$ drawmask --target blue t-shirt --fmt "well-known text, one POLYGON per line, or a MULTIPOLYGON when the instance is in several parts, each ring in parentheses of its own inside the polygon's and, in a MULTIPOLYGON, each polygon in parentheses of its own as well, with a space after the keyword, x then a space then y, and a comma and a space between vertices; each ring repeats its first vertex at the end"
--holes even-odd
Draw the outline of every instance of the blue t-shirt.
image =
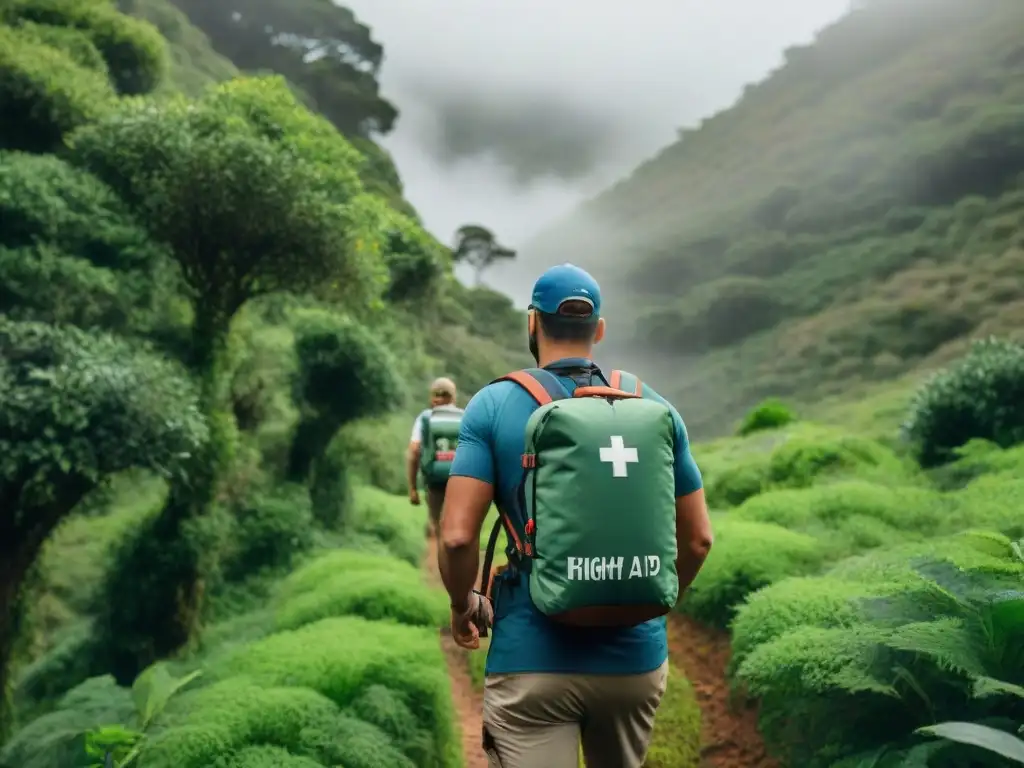
MULTIPOLYGON (((526 577, 505 572, 496 578, 494 588, 495 621, 486 666, 486 674, 549 673, 578 674, 642 674, 658 668, 667 658, 666 622, 664 617, 625 629, 585 629, 556 624, 539 612, 529 597, 526 577)), ((463 417, 451 475, 471 477, 495 485, 495 500, 502 509, 512 508, 522 476, 521 457, 525 450, 525 425, 539 404, 523 389, 513 382, 502 381, 484 387, 470 401, 463 417)), ((677 498, 702 488, 701 476, 690 452, 685 426, 678 412, 644 384, 644 397, 661 401, 671 408, 676 427, 675 481, 677 498)), ((561 360, 550 368, 588 367, 588 360, 561 360)), ((559 376, 570 394, 577 386, 571 378, 559 376)))

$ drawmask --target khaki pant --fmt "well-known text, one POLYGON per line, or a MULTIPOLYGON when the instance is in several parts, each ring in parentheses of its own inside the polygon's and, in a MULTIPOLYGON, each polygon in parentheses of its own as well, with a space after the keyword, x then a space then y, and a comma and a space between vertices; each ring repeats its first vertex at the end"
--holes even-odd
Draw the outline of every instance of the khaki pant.
POLYGON ((426 503, 428 511, 429 519, 427 526, 428 534, 432 531, 439 531, 439 524, 445 496, 446 485, 426 486, 426 503))
POLYGON ((497 675, 486 678, 484 700, 484 746, 490 768, 577 768, 581 743, 587 768, 640 768, 645 760, 658 707, 667 685, 668 661, 659 668, 643 675, 567 675, 545 674, 497 675))

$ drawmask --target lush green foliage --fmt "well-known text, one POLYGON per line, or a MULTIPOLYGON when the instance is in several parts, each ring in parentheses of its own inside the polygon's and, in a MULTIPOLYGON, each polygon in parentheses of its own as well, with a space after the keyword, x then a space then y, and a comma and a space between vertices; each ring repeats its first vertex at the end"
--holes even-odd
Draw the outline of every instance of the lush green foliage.
POLYGON ((758 431, 774 429, 784 426, 796 420, 796 415, 788 406, 776 399, 767 399, 746 414, 737 431, 740 436, 745 436, 758 431))
POLYGON ((614 291, 605 298, 611 323, 607 347, 629 367, 646 368, 649 383, 685 408, 691 433, 699 438, 732 430, 737 414, 767 396, 781 396, 803 406, 914 370, 929 370, 955 350, 946 347, 974 335, 1017 332, 1021 325, 1021 219, 1024 212, 1021 96, 1024 70, 1019 31, 1024 8, 1006 0, 890 0, 852 4, 847 16, 819 32, 812 43, 788 49, 779 67, 761 82, 749 85, 733 106, 681 132, 678 140, 520 250, 531 268, 560 260, 566 252, 588 254, 585 266, 614 291))
MULTIPOLYGON (((98 0, 11 0, 5 7, 1 20, 14 25, 25 22, 81 31, 101 55, 105 63, 104 73, 108 72, 119 93, 133 95, 148 93, 156 88, 166 72, 166 47, 164 39, 152 25, 117 12, 109 3, 98 0)), ((82 53, 80 44, 72 56, 81 62, 82 53)), ((58 42, 51 33, 49 42, 58 42)))
POLYGON ((33 31, 21 32, 16 29, 0 26, 0 110, 6 116, 0 134, 0 148, 39 152, 47 152, 59 148, 64 137, 76 128, 102 115, 113 100, 113 92, 104 73, 81 67, 70 54, 41 42, 33 31))
POLYGON ((938 373, 928 380, 915 395, 905 427, 906 434, 915 443, 921 463, 930 466, 949 460, 953 451, 974 439, 988 440, 1004 448, 1024 443, 1024 346, 992 338, 974 344, 968 355, 948 369, 938 373))

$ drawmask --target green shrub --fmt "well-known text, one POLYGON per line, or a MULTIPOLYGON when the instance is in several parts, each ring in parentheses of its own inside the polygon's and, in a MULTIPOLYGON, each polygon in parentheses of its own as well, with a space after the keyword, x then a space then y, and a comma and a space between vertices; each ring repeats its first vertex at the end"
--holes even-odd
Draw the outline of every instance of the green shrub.
POLYGON ((381 685, 371 685, 348 707, 350 712, 360 720, 375 726, 389 735, 397 747, 417 765, 423 765, 428 762, 433 751, 430 733, 425 731, 419 726, 416 717, 400 694, 381 685))
POLYGON ((107 3, 76 0, 14 0, 7 12, 9 17, 57 27, 70 27, 84 32, 104 58, 112 80, 121 94, 136 95, 150 92, 158 85, 166 73, 168 61, 165 41, 156 28, 148 23, 120 13, 107 3))
POLYGON ((739 519, 768 523, 814 536, 832 557, 847 555, 880 546, 899 543, 904 540, 932 536, 940 532, 950 532, 950 503, 939 494, 925 489, 909 488, 891 488, 855 480, 811 488, 771 491, 749 499, 732 512, 739 519))
POLYGON ((252 745, 271 745, 298 752, 308 734, 326 731, 339 716, 339 706, 323 695, 305 687, 279 687, 273 684, 258 686, 243 679, 231 679, 181 695, 172 701, 161 723, 162 730, 144 746, 140 759, 140 768, 206 768, 219 758, 229 756, 237 750, 252 745))
POLYGON ((392 619, 404 624, 431 627, 443 626, 448 614, 447 604, 442 593, 425 585, 419 568, 391 557, 381 556, 374 565, 367 557, 358 571, 335 567, 328 575, 322 559, 336 567, 340 559, 332 553, 312 562, 285 582, 282 599, 277 602, 276 626, 280 629, 294 629, 321 619, 335 616, 356 615, 375 620, 392 619), (295 584, 311 583, 305 569, 324 574, 314 588, 304 591, 296 589, 295 584))
POLYGON ((38 153, 52 152, 61 146, 65 136, 78 127, 102 116, 113 101, 114 94, 104 74, 79 66, 69 54, 38 42, 30 35, 0 25, 0 112, 5 116, 0 133, 0 149, 12 149, 38 153))
POLYGON ((769 463, 769 480, 774 486, 796 488, 807 487, 825 478, 833 479, 845 476, 855 476, 868 479, 906 480, 907 472, 902 461, 890 450, 877 441, 855 436, 832 438, 820 438, 793 436, 783 442, 772 452, 769 463))
POLYGON ((821 546, 811 537, 769 524, 742 521, 719 517, 714 520, 715 544, 712 553, 681 602, 681 609, 698 620, 721 628, 727 627, 737 608, 750 593, 787 576, 802 575, 820 568, 822 560, 821 546))
POLYGON ((701 732, 701 712, 696 700, 693 689, 683 673, 674 666, 670 668, 668 685, 656 714, 654 728, 648 753, 644 764, 645 768, 698 768, 701 754, 700 736, 701 732))
POLYGON ((393 495, 371 487, 363 486, 355 488, 353 510, 347 530, 364 538, 379 542, 394 556, 414 565, 421 564, 426 545, 423 533, 424 513, 410 506, 406 498, 393 495))
POLYGON ((20 24, 16 27, 22 34, 66 53, 79 65, 87 69, 96 71, 107 77, 109 73, 107 65, 102 55, 87 34, 79 30, 67 27, 38 24, 28 21, 20 24))
POLYGON ((1018 679, 1024 668, 1018 639, 1020 592, 1024 563, 1005 536, 978 532, 886 549, 842 562, 823 577, 784 580, 753 595, 734 620, 734 672, 737 683, 762 700, 762 728, 768 742, 795 764, 817 767, 892 742, 905 742, 916 727, 937 717, 959 717, 968 712, 992 712, 986 700, 972 700, 972 686, 985 686, 987 678, 1018 679))
POLYGON ((129 689, 118 686, 111 676, 88 679, 70 690, 57 702, 54 711, 36 719, 24 726, 0 748, 0 765, 4 768, 54 768, 58 766, 77 766, 84 755, 84 732, 109 723, 124 722, 131 717, 135 708, 129 689))
POLYGON ((796 415, 790 408, 780 401, 775 399, 769 399, 762 402, 746 414, 737 431, 738 435, 745 436, 758 431, 776 429, 786 425, 796 420, 796 415))
POLYGON ((1024 442, 1024 346, 1006 341, 990 338, 975 343, 963 359, 929 379, 915 394, 903 430, 915 447, 919 461, 925 466, 935 466, 955 458, 953 450, 977 438, 989 440, 1004 448, 1024 442))
POLYGON ((734 673, 753 649, 801 627, 833 628, 852 627, 864 621, 854 600, 878 595, 900 586, 890 586, 884 583, 873 585, 831 577, 799 577, 784 579, 750 595, 745 604, 739 607, 731 626, 732 632, 730 670, 734 673))
POLYGON ((711 508, 722 509, 736 506, 769 489, 768 462, 765 457, 729 467, 705 477, 705 486, 707 503, 711 508))
MULTIPOLYGON (((342 765, 347 768, 419 768, 419 766, 395 747, 386 733, 375 726, 352 717, 341 715, 328 727, 314 731, 307 729, 303 734, 304 738, 303 751, 315 756, 319 765, 342 765)), ((420 765, 426 766, 437 765, 436 761, 429 759, 420 765)))
POLYGON ((306 479, 313 463, 321 457, 341 426, 360 417, 373 416, 402 405, 403 395, 391 353, 374 334, 360 324, 348 318, 321 310, 306 310, 295 313, 295 349, 298 365, 294 388, 294 398, 301 415, 293 439, 288 475, 294 482, 306 479))
POLYGON ((350 705, 371 685, 383 685, 401 696, 415 716, 420 726, 431 734, 435 762, 429 763, 447 768, 458 768, 462 760, 456 738, 449 680, 435 629, 412 627, 389 622, 375 622, 356 617, 326 619, 291 632, 281 632, 234 651, 210 666, 208 673, 213 679, 243 676, 260 686, 290 685, 311 688, 342 707, 350 705))
POLYGON ((238 580, 265 570, 276 570, 289 568, 299 556, 308 551, 313 546, 313 517, 309 496, 305 488, 298 486, 281 485, 270 492, 259 493, 233 511, 234 522, 232 539, 224 566, 229 579, 238 580))
POLYGON ((210 768, 322 768, 322 764, 312 758, 295 755, 283 748, 272 746, 261 745, 248 747, 239 750, 227 758, 219 758, 210 768))

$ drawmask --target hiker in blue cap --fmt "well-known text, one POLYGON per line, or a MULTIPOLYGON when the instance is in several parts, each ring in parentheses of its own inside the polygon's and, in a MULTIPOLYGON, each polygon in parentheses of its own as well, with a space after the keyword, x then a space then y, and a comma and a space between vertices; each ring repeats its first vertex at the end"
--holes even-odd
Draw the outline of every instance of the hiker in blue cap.
POLYGON ((695 577, 711 549, 712 535, 699 471, 690 452, 685 426, 678 412, 637 377, 623 371, 602 372, 592 361, 592 347, 604 337, 600 287, 592 276, 577 266, 565 264, 548 269, 535 283, 528 313, 529 348, 539 367, 509 374, 478 391, 464 412, 441 519, 439 566, 451 603, 451 630, 458 645, 478 650, 482 634, 493 631, 486 661, 483 746, 491 765, 506 768, 576 768, 580 744, 589 768, 640 768, 646 756, 656 712, 667 683, 666 614, 695 577), (499 510, 499 525, 505 529, 508 566, 492 571, 490 560, 500 528, 493 529, 479 587, 481 529, 492 502, 499 510))

